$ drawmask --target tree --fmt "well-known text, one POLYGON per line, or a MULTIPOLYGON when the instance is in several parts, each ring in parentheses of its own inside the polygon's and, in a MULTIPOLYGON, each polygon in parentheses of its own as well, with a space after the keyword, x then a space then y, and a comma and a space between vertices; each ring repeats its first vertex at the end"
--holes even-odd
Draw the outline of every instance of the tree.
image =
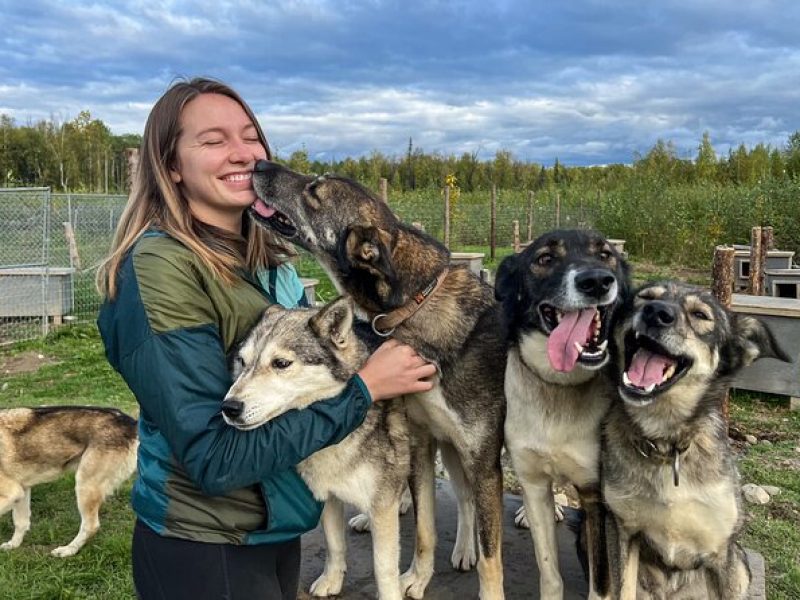
POLYGON ((698 154, 695 163, 696 176, 698 180, 705 181, 710 181, 716 178, 717 172, 717 157, 714 149, 711 143, 708 131, 705 131, 701 143, 698 149, 698 154))

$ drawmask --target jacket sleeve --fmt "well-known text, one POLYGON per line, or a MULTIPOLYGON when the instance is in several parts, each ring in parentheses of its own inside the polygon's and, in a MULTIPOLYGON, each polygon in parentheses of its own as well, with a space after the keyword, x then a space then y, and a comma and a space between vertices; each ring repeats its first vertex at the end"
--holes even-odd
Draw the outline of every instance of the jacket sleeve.
MULTIPOLYGON (((118 358, 116 366, 141 406, 142 416, 154 424, 166 439, 175 457, 195 483, 207 494, 216 495, 257 483, 275 473, 289 469, 319 449, 339 442, 362 422, 371 403, 368 390, 356 374, 339 395, 316 403, 302 410, 292 410, 253 430, 241 431, 227 425, 220 415, 221 403, 231 383, 217 323, 210 318, 214 311, 194 272, 179 265, 159 265, 160 277, 129 278, 128 285, 146 280, 135 292, 142 313, 140 321, 149 331, 130 336, 138 342, 134 348, 108 350, 108 341, 125 339, 115 328, 128 327, 137 321, 129 302, 125 314, 106 320, 106 329, 103 333, 109 355, 115 354, 118 358), (177 318, 185 319, 180 327, 158 331, 152 327, 177 318), (157 298, 156 302, 141 302, 142 296, 157 298), (199 315, 191 325, 186 315, 199 315), (188 299, 176 304, 176 298, 188 299), (166 320, 165 311, 173 313, 166 320)), ((146 263, 152 267, 156 257, 148 257, 146 263)))

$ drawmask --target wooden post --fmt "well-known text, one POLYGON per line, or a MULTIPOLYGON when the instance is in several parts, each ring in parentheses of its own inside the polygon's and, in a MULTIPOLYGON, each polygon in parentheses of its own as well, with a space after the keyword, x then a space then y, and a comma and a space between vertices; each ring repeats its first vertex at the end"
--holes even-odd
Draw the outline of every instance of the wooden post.
POLYGON ((67 242, 71 265, 74 268, 79 271, 81 270, 81 263, 75 236, 71 223, 67 222, 63 222, 65 233, 65 237, 67 242))
POLYGON ((444 244, 449 250, 450 246, 450 187, 445 185, 444 192, 444 244))
POLYGON ((731 246, 722 245, 715 248, 713 259, 712 278, 712 293, 723 306, 727 308, 731 307, 732 296, 734 284, 734 259, 735 249, 731 246))
POLYGON ((384 203, 388 203, 388 180, 382 177, 380 180, 380 195, 381 199, 384 203))
POLYGON ((763 295, 763 269, 764 265, 763 260, 764 256, 762 252, 761 235, 761 227, 755 225, 751 230, 750 259, 748 293, 755 296, 763 295))
POLYGON ((139 148, 128 148, 125 150, 125 154, 127 161, 127 180, 129 193, 133 188, 133 186, 136 179, 136 174, 138 169, 139 157, 139 148))
MULTIPOLYGON (((729 309, 731 305, 735 274, 734 269, 734 259, 735 249, 730 246, 716 246, 713 257, 712 280, 712 293, 724 308, 729 309)), ((723 416, 726 423, 729 422, 730 391, 726 390, 723 400, 723 416)))
POLYGON ((762 242, 762 252, 765 253, 770 250, 774 250, 774 231, 772 226, 766 226, 762 228, 762 232, 761 236, 762 242))
POLYGON ((490 228, 490 259, 494 262, 496 254, 496 203, 497 199, 496 186, 494 183, 491 190, 491 205, 490 228))
POLYGON ((533 219, 534 197, 534 191, 528 191, 528 198, 527 221, 527 241, 530 242, 534 239, 532 237, 533 233, 533 219))
POLYGON ((520 242, 519 221, 514 219, 513 224, 513 247, 514 253, 520 253, 520 242))
POLYGON ((556 204, 555 223, 555 227, 560 229, 560 214, 561 210, 560 201, 560 192, 556 189, 556 204))

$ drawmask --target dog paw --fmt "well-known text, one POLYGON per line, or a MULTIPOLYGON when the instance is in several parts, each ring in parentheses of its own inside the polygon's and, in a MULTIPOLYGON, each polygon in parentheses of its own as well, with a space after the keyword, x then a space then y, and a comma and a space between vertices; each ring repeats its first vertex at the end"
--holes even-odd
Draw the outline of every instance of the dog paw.
POLYGON ((426 576, 419 574, 413 567, 401 576, 401 588, 407 597, 419 600, 423 598, 425 591, 432 576, 432 572, 426 576))
POLYGON ((0 550, 6 550, 6 551, 15 549, 15 548, 19 547, 20 543, 19 542, 15 542, 10 540, 10 541, 0 544, 0 550))
POLYGON ((477 556, 474 543, 469 543, 454 547, 451 557, 451 563, 454 569, 460 571, 465 572, 471 570, 477 563, 477 556))
POLYGON ((560 504, 556 502, 554 505, 555 509, 555 520, 557 523, 563 521, 565 517, 564 511, 564 507, 560 504))
POLYGON ((515 514, 514 521, 515 527, 522 529, 530 529, 529 523, 524 505, 521 505, 517 510, 515 514))
POLYGON ((73 556, 78 552, 79 548, 77 548, 67 545, 68 546, 57 547, 50 552, 51 556, 63 558, 73 556))
POLYGON ((360 513, 351 518, 348 522, 351 529, 355 531, 360 533, 364 533, 370 531, 370 520, 368 515, 364 513, 360 513))
POLYGON ((404 516, 413 505, 413 500, 410 492, 407 488, 402 495, 400 500, 399 509, 399 514, 404 516))
POLYGON ((309 590, 310 594, 315 597, 326 597, 339 595, 343 586, 344 572, 337 571, 332 573, 324 572, 317 580, 313 582, 309 590))

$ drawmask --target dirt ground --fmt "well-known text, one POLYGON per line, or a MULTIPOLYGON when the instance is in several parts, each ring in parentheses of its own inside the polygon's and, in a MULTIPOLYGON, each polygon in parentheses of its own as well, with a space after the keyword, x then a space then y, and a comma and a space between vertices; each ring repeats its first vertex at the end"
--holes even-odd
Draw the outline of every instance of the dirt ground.
POLYGON ((7 376, 35 372, 42 366, 52 364, 59 362, 52 358, 35 351, 29 351, 18 354, 12 356, 8 356, 0 354, 0 374, 7 376))

